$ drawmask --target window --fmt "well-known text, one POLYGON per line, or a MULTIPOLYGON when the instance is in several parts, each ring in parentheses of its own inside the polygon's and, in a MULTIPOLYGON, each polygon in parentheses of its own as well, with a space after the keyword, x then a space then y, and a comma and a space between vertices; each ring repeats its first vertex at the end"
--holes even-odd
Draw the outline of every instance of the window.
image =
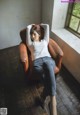
POLYGON ((70 31, 79 37, 80 37, 80 3, 70 3, 69 6, 66 20, 66 24, 65 27, 70 31))

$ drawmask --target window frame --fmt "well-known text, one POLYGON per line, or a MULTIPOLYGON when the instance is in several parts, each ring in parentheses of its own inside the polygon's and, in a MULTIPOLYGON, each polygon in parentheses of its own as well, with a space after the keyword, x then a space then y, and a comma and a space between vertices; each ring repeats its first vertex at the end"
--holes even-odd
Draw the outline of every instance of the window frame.
MULTIPOLYGON (((79 38, 80 38, 80 34, 76 31, 69 27, 69 23, 70 23, 71 16, 75 16, 75 17, 79 18, 79 17, 72 14, 73 8, 75 3, 69 3, 68 5, 67 18, 66 16, 65 27, 66 29, 75 35, 79 38)), ((79 23, 80 25, 80 20, 79 23)))

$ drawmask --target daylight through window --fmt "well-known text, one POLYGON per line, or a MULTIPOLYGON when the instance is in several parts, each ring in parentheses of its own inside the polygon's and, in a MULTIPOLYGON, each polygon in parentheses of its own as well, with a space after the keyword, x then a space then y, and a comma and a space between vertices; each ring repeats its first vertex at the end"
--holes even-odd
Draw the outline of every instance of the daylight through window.
POLYGON ((66 21, 67 21, 66 27, 69 29, 75 34, 79 36, 80 34, 80 3, 72 3, 74 4, 70 4, 69 7, 67 19, 66 21))

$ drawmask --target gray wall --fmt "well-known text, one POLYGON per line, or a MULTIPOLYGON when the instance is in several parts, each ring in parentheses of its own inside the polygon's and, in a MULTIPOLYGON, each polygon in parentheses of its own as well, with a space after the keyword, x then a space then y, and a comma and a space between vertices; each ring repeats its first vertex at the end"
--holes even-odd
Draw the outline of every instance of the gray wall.
POLYGON ((41 21, 41 0, 0 0, 0 49, 2 49, 13 46, 18 45, 20 42, 20 38, 19 33, 21 29, 25 28, 28 24, 35 23, 40 23, 41 21))
POLYGON ((42 0, 42 22, 45 23, 49 24, 51 28, 52 22, 52 18, 53 10, 53 6, 54 0, 42 0))
MULTIPOLYGON (((80 54, 79 54, 74 50, 67 44, 52 32, 51 33, 51 37, 59 44, 62 49, 64 53, 63 62, 64 66, 69 70, 78 82, 80 82, 80 54)), ((51 27, 52 21, 52 17, 54 19, 54 17, 52 15, 54 14, 54 10, 55 4, 53 4, 57 1, 55 0, 43 0, 42 13, 42 21, 49 24, 51 27)), ((58 2, 56 3, 58 3, 60 2, 57 0, 58 2)), ((59 9, 58 9, 59 11, 61 10, 59 9)), ((54 26, 53 24, 53 29, 54 27, 54 26)), ((53 22, 54 25, 54 22, 53 20, 53 22)), ((57 4, 59 5, 61 4, 57 4)), ((56 15, 58 15, 57 13, 56 15)))

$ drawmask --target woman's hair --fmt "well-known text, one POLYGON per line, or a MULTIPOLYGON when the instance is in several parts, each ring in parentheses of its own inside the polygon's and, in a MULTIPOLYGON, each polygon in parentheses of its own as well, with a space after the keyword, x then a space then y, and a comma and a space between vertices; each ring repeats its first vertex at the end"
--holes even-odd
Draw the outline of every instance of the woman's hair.
POLYGON ((44 28, 40 25, 34 24, 36 25, 32 25, 32 27, 30 31, 30 34, 31 36, 34 32, 35 31, 40 35, 40 39, 38 40, 42 40, 44 37, 44 28))

